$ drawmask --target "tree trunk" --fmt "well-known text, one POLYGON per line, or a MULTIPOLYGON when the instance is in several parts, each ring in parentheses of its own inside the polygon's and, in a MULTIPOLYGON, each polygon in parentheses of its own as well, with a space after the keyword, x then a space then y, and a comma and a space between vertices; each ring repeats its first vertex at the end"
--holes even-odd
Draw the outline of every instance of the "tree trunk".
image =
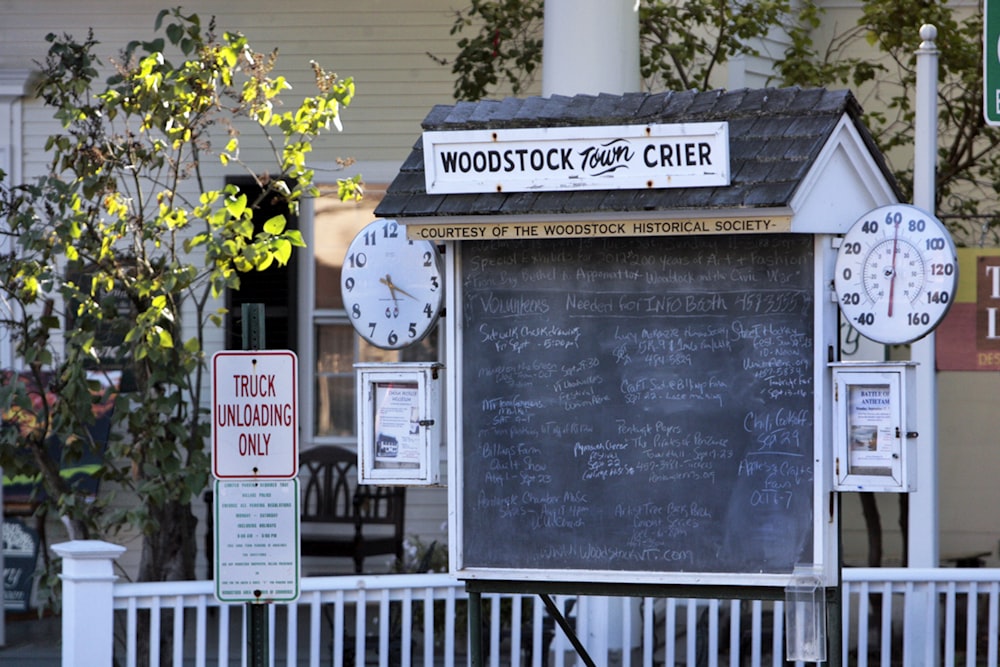
MULTIPOLYGON (((876 494, 871 492, 863 492, 859 494, 868 537, 868 567, 881 567, 883 552, 883 541, 880 516, 877 504, 876 494)), ((881 625, 879 621, 882 614, 883 596, 873 593, 869 593, 868 603, 869 607, 869 631, 881 640, 881 625)))
POLYGON ((899 522, 902 540, 902 551, 903 555, 902 562, 902 567, 908 567, 908 552, 909 504, 909 494, 902 492, 899 496, 899 522))
MULTIPOLYGON (((166 506, 150 508, 158 523, 158 528, 153 534, 144 536, 139 571, 139 581, 178 581, 195 579, 194 566, 196 547, 195 538, 197 523, 189 505, 171 501, 166 506)), ((173 611, 164 609, 161 613, 160 624, 160 667, 171 667, 173 651, 173 611)), ((140 662, 148 662, 150 654, 150 620, 148 614, 140 616, 137 631, 137 652, 140 662)))
POLYGON ((868 537, 868 567, 880 567, 882 563, 883 545, 880 517, 875 494, 871 492, 863 492, 859 494, 868 537))
POLYGON ((153 534, 144 536, 138 581, 175 581, 195 579, 196 528, 198 524, 189 504, 182 504, 171 500, 164 506, 157 508, 151 508, 153 517, 159 526, 153 534))

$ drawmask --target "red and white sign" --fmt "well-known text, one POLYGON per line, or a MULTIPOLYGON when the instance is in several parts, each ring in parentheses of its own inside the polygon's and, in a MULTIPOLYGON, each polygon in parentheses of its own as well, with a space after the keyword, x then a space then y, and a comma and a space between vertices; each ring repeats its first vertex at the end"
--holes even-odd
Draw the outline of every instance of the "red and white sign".
POLYGON ((297 358, 294 352, 286 350, 264 350, 260 351, 220 351, 212 357, 212 474, 218 479, 291 479, 297 476, 298 465, 297 358))

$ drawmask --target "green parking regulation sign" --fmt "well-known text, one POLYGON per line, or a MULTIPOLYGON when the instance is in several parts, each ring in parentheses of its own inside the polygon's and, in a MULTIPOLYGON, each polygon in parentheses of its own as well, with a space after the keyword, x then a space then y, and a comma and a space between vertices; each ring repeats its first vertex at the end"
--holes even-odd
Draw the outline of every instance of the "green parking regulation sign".
POLYGON ((297 600, 300 593, 300 549, 299 488, 297 479, 264 481, 250 480, 237 481, 216 480, 214 488, 214 573, 216 599, 224 603, 243 602, 257 603, 272 602, 290 603, 297 600))
POLYGON ((1000 0, 985 0, 984 7, 984 46, 983 50, 984 58, 984 114, 986 122, 991 125, 1000 125, 1000 0))

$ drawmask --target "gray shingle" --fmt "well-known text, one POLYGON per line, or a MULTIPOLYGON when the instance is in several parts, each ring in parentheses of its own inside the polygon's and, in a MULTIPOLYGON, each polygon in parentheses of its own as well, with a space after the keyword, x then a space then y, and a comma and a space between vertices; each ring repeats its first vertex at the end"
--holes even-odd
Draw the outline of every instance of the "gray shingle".
POLYGON ((527 123, 537 119, 541 110, 546 105, 546 98, 540 97, 532 97, 523 100, 520 108, 514 117, 514 120, 524 122, 528 127, 527 123))
POLYGON ((454 194, 446 197, 436 212, 440 215, 461 215, 472 209, 476 204, 477 194, 454 194))
POLYGON ((444 122, 444 121, 450 114, 453 108, 453 105, 435 105, 425 118, 422 125, 426 128, 434 126, 444 122))
POLYGON ((501 213, 506 214, 520 214, 526 211, 532 210, 539 193, 534 192, 519 192, 510 194, 506 198, 502 208, 501 213))

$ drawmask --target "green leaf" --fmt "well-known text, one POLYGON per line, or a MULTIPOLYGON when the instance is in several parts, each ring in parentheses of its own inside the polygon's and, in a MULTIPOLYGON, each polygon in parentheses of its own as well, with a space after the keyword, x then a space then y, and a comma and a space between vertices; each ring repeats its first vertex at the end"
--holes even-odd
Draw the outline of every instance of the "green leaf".
POLYGON ((247 208, 247 199, 246 195, 242 194, 237 197, 227 199, 225 206, 228 213, 234 218, 241 218, 246 210, 247 208))
POLYGON ((278 239, 275 241, 274 256, 280 265, 286 265, 291 257, 292 249, 292 245, 287 239, 278 239))
POLYGON ((285 216, 282 213, 271 218, 264 223, 263 228, 264 232, 274 235, 278 235, 283 232, 287 224, 285 216))
POLYGON ((174 345, 174 337, 170 335, 170 332, 161 327, 157 327, 157 337, 160 348, 172 349, 174 345))

